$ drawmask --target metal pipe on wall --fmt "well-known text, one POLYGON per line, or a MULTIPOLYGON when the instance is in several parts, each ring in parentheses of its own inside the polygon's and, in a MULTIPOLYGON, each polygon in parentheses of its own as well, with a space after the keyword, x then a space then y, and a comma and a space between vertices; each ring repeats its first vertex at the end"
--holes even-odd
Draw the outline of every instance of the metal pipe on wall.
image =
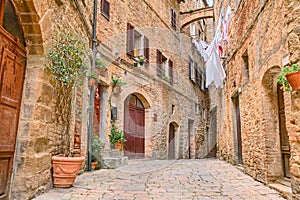
MULTIPOLYGON (((93 85, 91 86, 90 87, 90 92, 89 111, 89 115, 88 134, 87 148, 88 150, 88 171, 91 171, 92 150, 92 138, 93 126, 94 106, 95 90, 95 86, 93 85)), ((97 26, 97 0, 94 0, 93 22, 92 49, 92 58, 91 73, 94 73, 95 69, 95 62, 97 50, 96 48, 97 42, 96 34, 97 26)))

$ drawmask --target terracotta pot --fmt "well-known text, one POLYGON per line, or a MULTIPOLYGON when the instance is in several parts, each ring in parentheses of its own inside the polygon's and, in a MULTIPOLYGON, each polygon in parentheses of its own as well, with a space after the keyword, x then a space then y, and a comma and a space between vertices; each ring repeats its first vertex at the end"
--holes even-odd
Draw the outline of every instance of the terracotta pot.
POLYGON ((117 149, 122 150, 123 148, 122 144, 120 143, 122 142, 117 142, 114 144, 114 148, 117 149))
POLYGON ((53 173, 54 183, 54 187, 65 188, 70 187, 72 186, 79 171, 85 158, 84 156, 76 157, 53 156, 52 159, 53 173))
POLYGON ((90 77, 89 80, 88 85, 89 87, 94 86, 96 85, 97 81, 96 79, 90 77))
POLYGON ((91 165, 92 170, 95 170, 97 165, 97 160, 96 162, 92 162, 91 165))
POLYGON ((300 72, 292 72, 294 73, 290 73, 286 74, 286 77, 293 90, 299 90, 300 88, 300 72))

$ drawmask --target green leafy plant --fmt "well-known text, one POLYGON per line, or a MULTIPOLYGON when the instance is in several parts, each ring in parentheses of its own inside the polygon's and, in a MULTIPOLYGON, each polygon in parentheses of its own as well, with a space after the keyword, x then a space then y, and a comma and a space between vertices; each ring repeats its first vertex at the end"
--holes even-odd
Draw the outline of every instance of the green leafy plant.
POLYGON ((282 89, 286 91, 292 91, 291 87, 286 78, 286 75, 293 72, 299 72, 300 70, 300 66, 299 66, 296 64, 292 64, 291 66, 289 65, 285 66, 282 70, 277 79, 277 83, 281 84, 281 89, 282 89))
POLYGON ((104 61, 100 59, 96 59, 95 62, 96 66, 95 67, 99 69, 101 68, 105 68, 107 65, 108 64, 104 61))
POLYGON ((54 119, 56 128, 58 133, 60 133, 60 139, 58 144, 58 154, 63 154, 67 156, 71 155, 70 142, 70 129, 72 117, 72 101, 74 97, 75 99, 74 92, 75 86, 79 84, 85 75, 86 67, 86 62, 85 47, 83 42, 75 38, 70 32, 66 32, 58 35, 56 39, 54 39, 54 46, 50 50, 46 58, 46 67, 54 79, 51 82, 54 88, 55 104, 55 114, 54 119))
POLYGON ((122 81, 120 78, 116 77, 112 77, 112 84, 114 87, 117 86, 122 86, 127 84, 127 83, 122 81))
POLYGON ((117 129, 115 125, 113 123, 112 126, 109 136, 110 137, 110 141, 111 145, 115 145, 118 142, 120 142, 122 146, 123 149, 124 144, 126 141, 125 136, 123 131, 117 129))
POLYGON ((97 135, 93 135, 92 140, 92 162, 100 161, 100 153, 104 144, 100 139, 101 138, 97 135))
POLYGON ((92 78, 93 79, 97 81, 95 82, 99 82, 99 78, 93 73, 90 73, 88 76, 88 78, 92 78))

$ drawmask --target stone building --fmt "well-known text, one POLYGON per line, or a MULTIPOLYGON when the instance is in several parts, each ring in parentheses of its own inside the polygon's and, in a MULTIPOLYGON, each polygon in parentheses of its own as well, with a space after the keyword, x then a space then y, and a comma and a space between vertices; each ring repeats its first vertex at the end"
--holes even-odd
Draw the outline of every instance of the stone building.
POLYGON ((299 1, 295 0, 289 1, 271 1, 267 0, 261 1, 246 1, 242 0, 230 1, 223 1, 217 0, 215 4, 215 12, 218 17, 220 10, 230 5, 232 12, 230 27, 230 38, 229 51, 223 63, 227 76, 223 89, 215 90, 215 98, 214 103, 217 110, 217 131, 218 135, 217 152, 218 157, 243 167, 244 171, 255 179, 277 188, 281 184, 280 188, 289 187, 283 190, 284 195, 300 200, 300 174, 299 155, 300 151, 299 130, 300 125, 299 118, 299 91, 283 92, 276 81, 278 75, 282 67, 288 64, 299 63, 299 15, 299 1), (292 196, 288 191, 292 188, 292 196))
MULTIPOLYGON (((205 140, 207 113, 207 94, 204 88, 204 75, 203 60, 191 42, 190 37, 180 32, 180 6, 184 4, 177 1, 143 1, 137 5, 134 1, 110 1, 108 13, 102 13, 99 17, 98 38, 100 42, 99 50, 100 58, 108 67, 104 69, 97 69, 101 81, 99 87, 100 106, 99 117, 101 122, 99 129, 102 140, 109 144, 109 133, 113 124, 120 130, 124 130, 126 137, 125 154, 130 158, 154 158, 159 159, 198 158, 206 156, 205 140), (127 84, 121 86, 121 91, 115 91, 111 85, 112 79, 118 79, 127 84), (142 65, 138 64, 138 60, 142 55, 147 61, 142 65), (111 108, 116 116, 111 116, 111 108)), ((104 145, 107 150, 109 145, 104 145)))
MULTIPOLYGON (((95 101, 94 133, 98 133, 106 144, 105 148, 109 149, 108 135, 113 124, 127 134, 126 154, 132 158, 142 157, 163 159, 192 158, 201 158, 207 154, 206 144, 207 93, 204 89, 203 60, 190 42, 190 38, 180 33, 180 7, 183 3, 177 0, 151 1, 142 1, 138 4, 132 0, 121 1, 113 0, 99 0, 97 38, 98 42, 97 67, 95 72, 100 80, 96 90, 95 101), (112 79, 119 79, 128 84, 122 86, 120 92, 114 89, 112 79), (147 59, 143 66, 136 61, 141 54, 147 59)), ((61 0, 33 1, 1 0, 1 25, 0 107, 0 134, 5 137, 0 141, 0 199, 30 199, 52 187, 51 157, 63 143, 53 121, 55 98, 49 72, 45 69, 45 58, 50 48, 54 45, 53 40, 58 33, 68 30, 85 43, 86 47, 87 66, 90 67, 92 32, 93 2, 84 0, 61 0)), ((87 149, 88 109, 89 91, 86 77, 83 86, 78 86, 74 101, 72 126, 70 130, 72 140, 76 135, 81 138, 81 154, 86 155, 87 149)))

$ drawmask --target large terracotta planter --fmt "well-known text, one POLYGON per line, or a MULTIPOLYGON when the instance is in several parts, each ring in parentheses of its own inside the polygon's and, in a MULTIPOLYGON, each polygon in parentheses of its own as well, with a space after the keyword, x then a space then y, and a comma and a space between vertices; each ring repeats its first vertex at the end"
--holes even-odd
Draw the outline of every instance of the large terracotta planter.
POLYGON ((291 72, 293 73, 289 73, 285 75, 287 79, 293 90, 299 90, 300 88, 300 72, 291 72))
POLYGON ((73 184, 77 175, 79 170, 80 170, 82 163, 85 159, 85 157, 84 156, 76 157, 67 157, 57 156, 53 156, 52 159, 53 173, 54 183, 54 187, 64 188, 71 187, 73 184))

